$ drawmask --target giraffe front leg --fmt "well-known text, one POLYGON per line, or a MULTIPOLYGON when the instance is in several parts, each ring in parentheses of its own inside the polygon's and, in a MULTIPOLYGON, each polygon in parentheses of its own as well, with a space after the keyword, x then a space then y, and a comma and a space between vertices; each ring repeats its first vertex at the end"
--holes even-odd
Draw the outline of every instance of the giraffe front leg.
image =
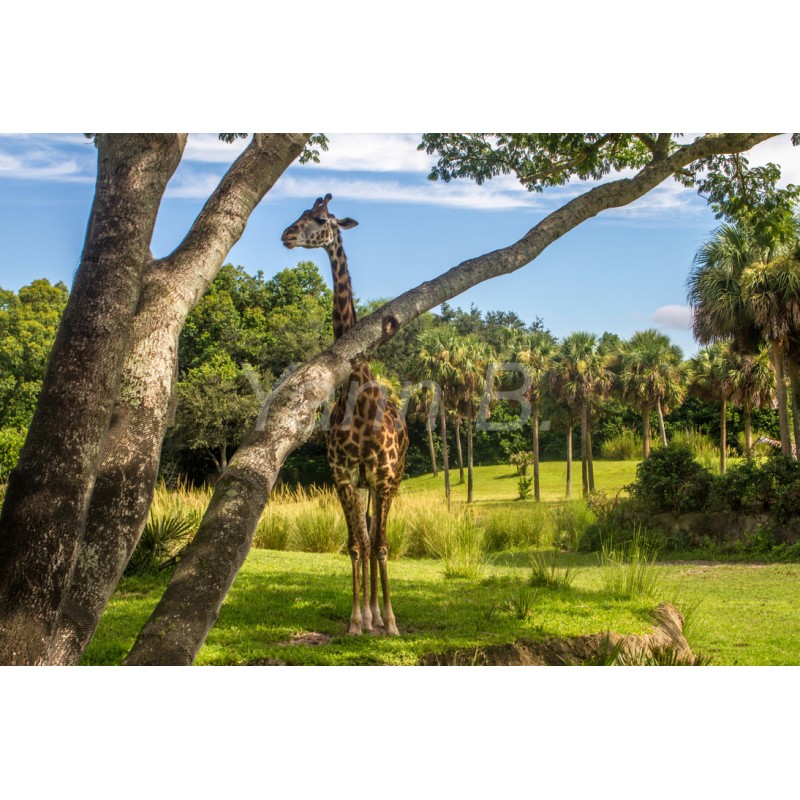
POLYGON ((375 548, 371 549, 370 590, 370 607, 372 618, 372 625, 378 627, 384 627, 384 623, 382 617, 378 601, 378 557, 375 548))
POLYGON ((351 546, 350 551, 352 569, 353 601, 348 632, 349 635, 361 635, 362 631, 362 619, 359 594, 359 575, 360 571, 359 567, 360 563, 359 552, 357 548, 351 546))
POLYGON ((384 603, 384 625, 385 633, 389 635, 395 635, 399 634, 391 604, 389 588, 387 563, 388 557, 388 543, 386 535, 386 524, 388 512, 391 504, 391 497, 381 497, 379 493, 376 498, 375 528, 376 534, 376 556, 380 573, 381 584, 384 603))
POLYGON ((373 632, 373 617, 369 603, 370 575, 370 553, 369 542, 367 541, 366 548, 362 548, 362 556, 361 560, 362 564, 363 574, 362 592, 363 596, 363 613, 362 630, 365 632, 373 632))

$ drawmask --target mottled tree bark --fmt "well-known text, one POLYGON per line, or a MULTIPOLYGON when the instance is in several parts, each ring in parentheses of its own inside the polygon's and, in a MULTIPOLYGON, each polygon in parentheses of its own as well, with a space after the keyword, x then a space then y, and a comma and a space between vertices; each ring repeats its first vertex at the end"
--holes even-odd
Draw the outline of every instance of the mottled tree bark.
POLYGON ((108 430, 119 385, 120 371, 130 340, 132 322, 140 296, 142 274, 150 258, 149 246, 162 195, 182 155, 186 136, 172 134, 99 135, 96 190, 80 264, 51 354, 37 407, 18 464, 10 478, 0 522, 0 664, 45 664, 59 605, 68 586, 82 537, 102 444, 108 430))
POLYGON ((304 147, 308 134, 256 134, 211 195, 183 243, 167 258, 150 262, 139 308, 133 324, 132 342, 122 370, 121 387, 106 441, 87 520, 86 532, 71 585, 61 606, 49 654, 49 663, 68 664, 76 663, 93 636, 97 624, 140 537, 148 516, 158 471, 161 446, 166 431, 177 361, 178 338, 187 316, 216 275, 233 244, 241 237, 251 212, 304 147))
POLYGON ((745 151, 773 134, 722 134, 707 136, 649 164, 633 177, 612 181, 593 188, 545 218, 515 244, 468 261, 402 295, 357 324, 328 349, 298 369, 273 392, 255 430, 238 449, 217 486, 211 504, 195 540, 182 559, 165 594, 125 660, 126 664, 190 664, 202 645, 252 541, 255 526, 284 458, 312 434, 315 409, 350 372, 354 363, 369 357, 389 334, 425 311, 489 278, 513 272, 536 258, 553 241, 603 210, 628 204, 697 158, 716 153, 745 151))
POLYGON ((665 427, 664 416, 660 398, 656 398, 656 402, 659 425, 659 430, 663 446, 667 447, 667 439, 665 427))

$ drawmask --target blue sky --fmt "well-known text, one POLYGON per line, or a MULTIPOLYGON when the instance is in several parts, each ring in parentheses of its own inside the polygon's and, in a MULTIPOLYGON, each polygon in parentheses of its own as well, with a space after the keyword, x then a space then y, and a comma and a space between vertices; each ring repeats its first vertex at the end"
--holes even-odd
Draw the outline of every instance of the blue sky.
MULTIPOLYGON (((253 272, 261 270, 268 276, 303 259, 314 260, 328 279, 329 265, 323 251, 287 251, 280 243, 280 233, 319 195, 332 192, 331 208, 337 215, 354 217, 361 225, 344 234, 356 294, 362 299, 394 296, 465 260, 514 242, 547 213, 587 187, 576 183, 539 194, 526 193, 512 178, 497 178, 480 187, 468 181, 434 183, 425 179, 433 158, 417 151, 418 134, 329 134, 331 146, 319 165, 291 166, 252 216, 246 231, 227 259, 253 272)), ((657 327, 670 335, 688 355, 695 351, 685 299, 685 281, 694 253, 717 224, 701 198, 670 180, 629 207, 600 215, 563 237, 531 264, 516 273, 487 282, 453 300, 454 305, 516 311, 528 323, 538 316, 557 336, 576 330, 612 331, 625 337, 645 327, 657 327)), ((16 289, 40 276, 70 284, 79 260, 93 190, 96 152, 83 135, 4 135, 0 138, 0 287, 16 289)), ((225 145, 214 135, 191 135, 186 154, 167 190, 154 236, 154 254, 165 255, 178 244, 213 187, 245 143, 225 145)), ((760 145, 750 156, 753 164, 771 160, 784 166, 784 180, 800 181, 800 151, 783 138, 760 145)))

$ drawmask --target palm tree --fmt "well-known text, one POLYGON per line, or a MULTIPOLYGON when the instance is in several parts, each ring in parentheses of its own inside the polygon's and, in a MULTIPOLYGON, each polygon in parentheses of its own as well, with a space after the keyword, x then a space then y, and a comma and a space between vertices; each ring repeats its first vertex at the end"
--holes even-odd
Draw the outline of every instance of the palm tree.
POLYGON ((600 351, 598 337, 592 333, 576 332, 562 340, 558 353, 553 357, 553 376, 552 383, 556 391, 565 402, 580 410, 583 494, 594 491, 594 480, 590 438, 590 407, 607 394, 613 384, 613 375, 608 366, 610 356, 600 351))
POLYGON ((548 380, 548 376, 557 347, 557 341, 549 331, 537 331, 527 336, 516 345, 513 360, 524 365, 530 381, 526 397, 531 404, 531 413, 533 433, 533 461, 534 497, 536 502, 540 502, 539 431, 539 422, 543 392, 548 380))
POLYGON ((736 367, 735 357, 732 355, 730 342, 718 342, 699 351, 690 361, 691 381, 690 390, 702 399, 720 401, 720 473, 725 474, 727 462, 727 403, 735 391, 735 383, 731 376, 736 367))
POLYGON ((765 339, 770 343, 773 365, 776 375, 776 385, 780 412, 782 452, 789 457, 792 451, 788 428, 788 408, 783 367, 785 358, 788 361, 794 409, 794 430, 795 444, 800 443, 800 417, 797 400, 800 389, 797 362, 795 355, 788 356, 787 351, 791 338, 800 330, 800 262, 795 255, 784 255, 770 261, 764 260, 748 266, 742 274, 742 292, 755 322, 765 339))
POLYGON ((459 399, 462 412, 466 413, 467 425, 467 504, 473 503, 473 425, 475 410, 474 404, 476 392, 483 387, 487 366, 495 357, 489 345, 474 336, 463 337, 454 349, 452 363, 457 373, 459 385, 459 399))
POLYGON ((446 434, 446 407, 453 397, 458 378, 458 373, 452 362, 452 357, 457 345, 457 335, 449 326, 444 326, 420 335, 419 344, 420 348, 418 356, 420 364, 440 387, 440 400, 439 407, 441 430, 443 466, 445 485, 445 495, 449 507, 451 490, 450 483, 448 450, 446 434))
POLYGON ((743 408, 745 433, 745 451, 747 458, 751 458, 753 453, 751 413, 754 408, 764 408, 770 405, 775 392, 775 374, 771 364, 769 346, 763 345, 756 354, 747 354, 733 357, 734 365, 729 376, 733 390, 730 400, 743 408))
POLYGON ((622 346, 619 363, 619 380, 623 398, 643 414, 643 457, 648 459, 650 450, 650 411, 657 410, 660 434, 663 445, 667 444, 664 416, 672 406, 682 403, 685 397, 688 368, 683 361, 683 353, 679 347, 671 343, 669 337, 653 329, 637 332, 622 346))
POLYGON ((768 269, 768 265, 797 259, 797 230, 789 231, 783 240, 768 240, 760 238, 741 224, 725 224, 716 229, 711 240, 698 249, 688 281, 688 298, 694 312, 693 328, 695 337, 703 344, 730 339, 736 352, 755 354, 765 337, 770 343, 772 364, 775 374, 782 451, 786 456, 791 453, 788 408, 784 376, 784 361, 787 341, 794 323, 785 316, 792 313, 791 296, 796 279, 787 280, 786 269, 768 269))

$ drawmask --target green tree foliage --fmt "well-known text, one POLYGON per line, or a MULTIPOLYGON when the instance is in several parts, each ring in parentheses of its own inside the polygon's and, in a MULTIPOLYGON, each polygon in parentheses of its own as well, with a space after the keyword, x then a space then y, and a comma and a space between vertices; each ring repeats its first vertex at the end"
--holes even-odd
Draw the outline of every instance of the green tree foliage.
POLYGON ((68 296, 68 288, 60 282, 52 286, 47 279, 38 279, 20 289, 18 293, 0 289, 0 428, 26 429, 29 423, 40 391, 48 358, 68 296))
POLYGON ((204 458, 210 459, 217 471, 224 468, 232 451, 258 412, 258 395, 253 384, 254 379, 266 390, 291 364, 305 361, 332 342, 331 320, 332 294, 313 262, 301 262, 296 267, 284 269, 268 280, 260 272, 251 276, 241 267, 224 265, 204 297, 189 315, 179 342, 179 381, 177 387, 176 425, 170 431, 166 444, 167 461, 170 466, 198 478, 204 474, 204 458))

